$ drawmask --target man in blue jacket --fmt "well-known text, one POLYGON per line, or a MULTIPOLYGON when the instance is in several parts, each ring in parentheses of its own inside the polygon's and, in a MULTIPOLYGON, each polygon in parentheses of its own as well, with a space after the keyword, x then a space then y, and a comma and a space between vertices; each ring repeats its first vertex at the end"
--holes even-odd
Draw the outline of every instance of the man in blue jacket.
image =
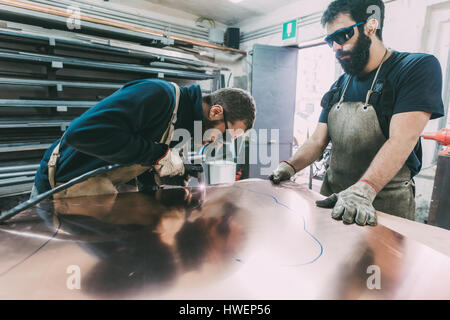
POLYGON ((194 121, 201 121, 203 130, 214 128, 224 133, 226 129, 245 130, 252 128, 255 118, 255 102, 249 93, 240 89, 222 89, 203 97, 199 86, 179 87, 173 83, 157 79, 145 79, 130 82, 114 93, 98 103, 72 122, 62 138, 54 142, 44 155, 36 174, 32 197, 92 170, 110 164, 121 164, 125 166, 102 177, 92 178, 59 194, 58 197, 69 197, 115 193, 117 184, 127 182, 138 176, 144 184, 151 181, 148 169, 152 169, 159 178, 184 175, 184 165, 177 150, 169 148, 175 129, 186 129, 194 136, 194 121))

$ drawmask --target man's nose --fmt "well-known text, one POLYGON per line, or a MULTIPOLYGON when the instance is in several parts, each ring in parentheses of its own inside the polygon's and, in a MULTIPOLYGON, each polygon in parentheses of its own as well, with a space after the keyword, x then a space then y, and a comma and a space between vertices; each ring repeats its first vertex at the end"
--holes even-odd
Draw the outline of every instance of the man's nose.
POLYGON ((339 45, 338 43, 334 42, 333 43, 333 50, 335 54, 338 51, 342 51, 343 49, 343 45, 339 45))

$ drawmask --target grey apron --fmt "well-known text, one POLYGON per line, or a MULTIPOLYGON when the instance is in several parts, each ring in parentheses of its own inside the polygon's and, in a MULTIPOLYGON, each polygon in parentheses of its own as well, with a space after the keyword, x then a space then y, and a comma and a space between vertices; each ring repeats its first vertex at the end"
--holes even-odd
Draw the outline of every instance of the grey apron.
MULTIPOLYGON (((126 189, 124 184, 132 180, 146 171, 152 168, 152 166, 144 166, 137 164, 133 165, 117 168, 100 176, 94 177, 58 193, 53 196, 54 199, 68 198, 84 196, 105 195, 118 193, 118 190, 122 188, 126 189)), ((180 95, 180 90, 177 84, 171 83, 174 85, 176 96, 175 106, 169 123, 159 143, 161 143, 169 145, 172 139, 174 131, 174 126, 177 120, 177 113, 179 105, 180 95)), ((59 152, 61 141, 53 151, 48 163, 48 175, 50 186, 54 188, 62 183, 55 183, 55 175, 57 167, 57 162, 60 156, 59 152)))
MULTIPOLYGON (((352 77, 348 80, 339 102, 332 106, 328 116, 328 131, 332 144, 332 149, 329 168, 324 178, 320 193, 326 196, 342 191, 359 181, 369 167, 375 156, 387 140, 383 134, 374 107, 368 103, 378 76, 384 61, 384 58, 377 71, 370 90, 367 94, 366 102, 343 102, 345 94, 352 77)), ((381 191, 374 200, 373 204, 376 210, 397 216, 413 220, 415 211, 414 185, 409 168, 405 164, 396 175, 381 191)))

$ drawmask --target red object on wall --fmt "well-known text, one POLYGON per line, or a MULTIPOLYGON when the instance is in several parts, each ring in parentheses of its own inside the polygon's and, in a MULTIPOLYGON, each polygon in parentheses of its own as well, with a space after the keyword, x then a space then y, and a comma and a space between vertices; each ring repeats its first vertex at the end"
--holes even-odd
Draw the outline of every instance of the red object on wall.
POLYGON ((424 139, 433 140, 437 141, 440 144, 444 146, 450 146, 450 129, 443 129, 435 133, 424 133, 423 136, 424 139))
POLYGON ((448 146, 445 148, 438 154, 443 155, 450 155, 450 144, 450 129, 443 129, 435 133, 424 133, 422 137, 429 140, 433 140, 444 146, 448 146))
POLYGON ((243 173, 242 169, 239 169, 236 173, 236 177, 235 181, 239 181, 241 178, 243 173))

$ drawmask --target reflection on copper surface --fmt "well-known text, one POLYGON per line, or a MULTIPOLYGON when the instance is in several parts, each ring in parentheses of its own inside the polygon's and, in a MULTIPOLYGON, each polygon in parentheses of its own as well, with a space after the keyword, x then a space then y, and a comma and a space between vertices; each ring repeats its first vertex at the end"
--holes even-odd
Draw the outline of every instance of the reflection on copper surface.
POLYGON ((80 299, 104 298, 187 299, 373 299, 450 298, 450 259, 383 226, 371 227, 347 226, 330 218, 329 210, 314 207, 315 194, 297 185, 273 186, 267 181, 241 181, 232 186, 212 186, 205 188, 179 188, 160 190, 154 193, 121 193, 116 195, 65 199, 46 201, 18 216, 0 228, 0 298, 57 298, 80 299), (67 269, 71 265, 79 266, 81 271, 81 290, 71 290, 66 287, 67 269), (368 266, 377 265, 381 271, 381 289, 372 290, 367 287, 368 266))
POLYGON ((347 299, 394 299, 396 296, 396 291, 403 279, 403 275, 407 270, 403 252, 404 238, 400 235, 386 228, 375 228, 374 232, 367 233, 366 237, 356 244, 351 258, 346 261, 339 266, 340 274, 336 276, 342 282, 336 287, 337 291, 334 294, 334 298, 347 299), (376 266, 382 273, 382 282, 379 289, 373 290, 369 289, 367 283, 369 277, 372 273, 369 266, 376 266))
POLYGON ((75 237, 83 237, 83 242, 79 242, 80 247, 100 260, 84 276, 84 291, 89 295, 101 297, 110 297, 139 294, 142 290, 160 292, 174 283, 179 275, 187 272, 198 271, 206 264, 213 264, 216 268, 203 272, 203 277, 208 278, 211 272, 226 268, 227 263, 240 246, 243 239, 243 229, 236 222, 234 217, 243 212, 235 204, 223 200, 214 210, 213 214, 201 208, 204 194, 200 189, 175 188, 157 191, 153 194, 133 193, 94 197, 87 201, 83 198, 60 199, 41 204, 37 210, 47 223, 56 227, 54 215, 61 221, 61 229, 75 237))

